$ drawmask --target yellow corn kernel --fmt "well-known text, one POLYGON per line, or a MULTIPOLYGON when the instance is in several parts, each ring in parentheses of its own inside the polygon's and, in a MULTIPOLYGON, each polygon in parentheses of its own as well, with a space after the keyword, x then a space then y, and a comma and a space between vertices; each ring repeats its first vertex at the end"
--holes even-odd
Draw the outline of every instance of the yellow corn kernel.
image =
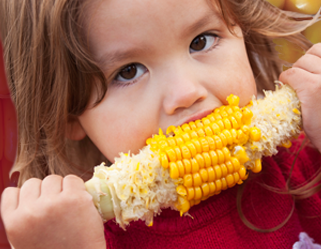
POLYGON ((289 140, 287 141, 282 143, 281 146, 286 148, 290 148, 292 146, 292 142, 289 140))
POLYGON ((176 190, 179 195, 184 197, 187 196, 187 192, 186 188, 182 185, 178 185, 180 186, 177 186, 176 190))
POLYGON ((218 124, 214 122, 210 125, 210 126, 213 132, 213 134, 217 135, 218 134, 222 131, 221 130, 218 124))
POLYGON ((252 116, 253 118, 253 114, 252 112, 249 108, 245 107, 243 108, 242 109, 242 122, 247 125, 249 125, 251 122, 252 116))
POLYGON ((210 191, 210 189, 208 183, 203 183, 201 186, 202 193, 203 197, 205 197, 209 195, 210 191))
POLYGON ((199 172, 199 168, 200 169, 198 164, 195 158, 191 158, 193 159, 190 159, 192 167, 192 171, 190 172, 194 173, 199 172))
POLYGON ((236 158, 235 157, 231 157, 230 161, 231 161, 234 167, 234 170, 238 172, 241 166, 239 160, 236 158))
POLYGON ((215 150, 216 148, 215 142, 213 138, 209 136, 206 137, 208 143, 209 149, 210 150, 215 150))
POLYGON ((196 127, 201 128, 199 127, 203 127, 203 122, 202 124, 201 120, 198 120, 194 121, 194 122, 196 126, 196 127))
POLYGON ((209 127, 211 126, 205 126, 204 129, 206 136, 212 136, 213 134, 213 132, 211 128, 209 127))
POLYGON ((234 106, 238 106, 239 104, 239 99, 240 101, 239 97, 232 94, 230 94, 227 98, 226 100, 228 101, 229 105, 234 106))
POLYGON ((189 210, 191 206, 189 201, 186 199, 180 196, 178 196, 178 199, 175 205, 175 206, 180 212, 180 216, 181 216, 189 210))
POLYGON ((208 152, 203 152, 202 155, 204 159, 205 165, 205 167, 207 167, 211 166, 211 158, 208 152))
POLYGON ((189 141, 190 139, 191 141, 191 138, 188 132, 185 132, 179 135, 182 137, 185 142, 189 141))
POLYGON ((183 185, 187 188, 191 188, 193 185, 193 179, 192 174, 186 174, 185 176, 184 174, 183 181, 183 185))
POLYGON ((195 130, 197 126, 196 126, 194 122, 189 122, 188 124, 191 130, 195 130))
POLYGON ((218 180, 215 180, 216 192, 220 192, 222 189, 222 183, 220 179, 216 179, 218 180))
POLYGON ((238 128, 240 127, 235 117, 231 115, 230 117, 229 115, 229 119, 232 125, 232 128, 236 129, 240 129, 238 128))
POLYGON ((239 170, 238 172, 240 176, 241 179, 244 180, 246 176, 246 170, 244 166, 242 165, 239 170))
POLYGON ((206 126, 210 124, 211 123, 209 119, 206 117, 204 118, 201 119, 201 120, 204 126, 206 126))
POLYGON ((202 149, 202 151, 207 151, 205 152, 209 151, 209 145, 206 138, 205 137, 201 137, 200 139, 199 137, 199 141, 201 145, 202 149))
POLYGON ((191 141, 194 145, 196 149, 197 153, 201 153, 202 152, 202 148, 200 143, 198 139, 197 138, 193 138, 191 141))
POLYGON ((208 173, 208 182, 213 182, 215 179, 215 172, 213 168, 214 167, 210 167, 206 168, 206 169, 208 173))
POLYGON ((224 124, 225 129, 226 129, 230 130, 232 127, 230 120, 226 117, 224 118, 222 119, 224 120, 222 120, 224 124))
POLYGON ((177 160, 181 160, 182 158, 181 151, 179 146, 173 146, 174 152, 175 150, 177 160))
POLYGON ((207 182, 208 180, 208 176, 209 178, 207 169, 204 169, 204 168, 200 170, 200 177, 201 175, 202 182, 207 182))
POLYGON ((295 108, 292 110, 295 114, 300 115, 301 115, 301 112, 296 108, 295 108))
POLYGON ((193 176, 193 183, 194 187, 196 187, 201 186, 203 182, 202 181, 200 174, 197 172, 198 173, 194 173, 193 176))
POLYGON ((188 147, 184 144, 180 146, 181 154, 182 152, 182 157, 185 159, 190 159, 192 156, 190 151, 188 147))
POLYGON ((170 162, 169 166, 170 168, 170 177, 173 179, 177 179, 179 176, 179 171, 177 166, 175 162, 170 162))
POLYGON ((168 168, 169 164, 167 156, 164 152, 160 152, 160 153, 159 155, 162 167, 167 168, 168 168))
POLYGON ((202 156, 199 154, 198 153, 195 157, 196 160, 200 168, 204 168, 205 166, 205 162, 203 156, 202 156))
POLYGON ((226 190, 228 188, 226 179, 224 176, 222 179, 221 177, 222 186, 222 190, 226 190))
POLYGON ((192 129, 190 128, 189 124, 186 123, 181 126, 181 127, 184 132, 186 132, 192 129))
POLYGON ((240 177, 238 173, 239 172, 235 172, 233 173, 234 181, 235 183, 239 183, 240 179, 240 177))
POLYGON ((209 153, 211 160, 211 165, 214 166, 218 164, 218 157, 216 153, 216 152, 211 150, 209 153))
POLYGON ((194 157, 197 153, 196 147, 195 146, 191 141, 187 141, 189 142, 186 142, 186 145, 190 152, 192 157, 194 157))
POLYGON ((174 149, 170 147, 167 147, 163 150, 165 150, 165 152, 167 155, 170 161, 173 162, 177 161, 176 153, 175 153, 174 149))
POLYGON ((184 142, 184 141, 182 137, 180 136, 175 136, 175 140, 178 147, 179 146, 185 143, 184 142))
POLYGON ((233 144, 233 137, 230 131, 231 130, 227 130, 225 129, 221 132, 225 135, 227 142, 228 146, 229 145, 233 144))
POLYGON ((190 161, 191 160, 185 159, 182 160, 182 161, 184 165, 185 170, 185 174, 190 174, 192 171, 192 165, 190 161))
POLYGON ((203 128, 201 127, 200 127, 196 129, 196 131, 199 137, 205 137, 206 134, 205 133, 203 128))
POLYGON ((259 173, 262 169, 261 159, 256 159, 255 162, 255 164, 253 168, 252 167, 252 172, 257 173, 259 173))
POLYGON ((195 193, 194 187, 188 187, 187 190, 187 196, 186 197, 188 201, 189 199, 189 201, 193 199, 194 199, 195 193))
POLYGON ((228 173, 227 167, 226 166, 223 162, 220 166, 221 168, 223 178, 224 176, 225 178, 228 173))
POLYGON ((213 138, 215 142, 216 148, 218 149, 222 149, 223 146, 222 141, 220 137, 216 135, 214 135, 213 138))
POLYGON ((261 138, 261 130, 256 127, 252 127, 251 129, 250 127, 250 136, 251 140, 255 141, 259 141, 261 138))
POLYGON ((224 153, 223 154, 222 150, 216 150, 216 153, 218 157, 218 164, 222 164, 225 160, 224 153))
POLYGON ((194 200, 200 200, 202 197, 202 191, 200 187, 198 186, 196 187, 194 187, 195 195, 194 196, 194 200))
POLYGON ((230 172, 230 174, 234 173, 235 169, 234 171, 234 167, 232 163, 230 162, 232 161, 226 161, 225 164, 227 168, 229 174, 230 172))
POLYGON ((223 133, 221 133, 217 136, 219 136, 222 142, 222 146, 225 147, 226 146, 228 142, 227 139, 223 133))
POLYGON ((198 138, 198 135, 196 131, 195 130, 191 130, 190 132, 189 130, 189 134, 191 138, 191 139, 196 138, 198 138))
POLYGON ((232 115, 234 111, 233 110, 231 106, 229 105, 230 106, 225 106, 225 110, 229 115, 230 117, 232 115))
POLYGON ((218 119, 220 120, 216 120, 215 123, 219 126, 220 130, 221 130, 225 129, 224 124, 222 120, 223 119, 218 119))
POLYGON ((250 159, 247 154, 244 147, 240 146, 236 146, 234 149, 233 153, 234 157, 236 157, 241 164, 243 164, 248 161, 250 160, 250 159))
POLYGON ((230 188, 234 186, 235 185, 235 181, 233 175, 232 174, 228 174, 226 177, 227 186, 230 188))
POLYGON ((210 196, 212 193, 213 195, 216 189, 215 183, 213 181, 208 183, 209 188, 209 192, 210 196))
POLYGON ((214 165, 214 168, 216 179, 220 179, 222 176, 222 171, 220 166, 216 165, 215 167, 214 165))
POLYGON ((179 177, 183 177, 185 174, 185 168, 183 162, 182 164, 182 160, 181 162, 180 160, 176 162, 178 169, 179 173, 179 177))

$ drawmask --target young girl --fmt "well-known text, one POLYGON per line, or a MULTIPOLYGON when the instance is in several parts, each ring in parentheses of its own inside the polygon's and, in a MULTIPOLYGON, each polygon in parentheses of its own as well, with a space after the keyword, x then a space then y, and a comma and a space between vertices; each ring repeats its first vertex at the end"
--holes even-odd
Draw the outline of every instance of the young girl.
POLYGON ((321 125, 321 106, 318 101, 321 93, 321 44, 312 45, 299 34, 308 22, 288 16, 262 0, 183 0, 177 1, 81 0, 2 0, 0 6, 0 28, 4 49, 7 78, 18 115, 19 143, 14 170, 20 172, 18 187, 4 190, 1 203, 1 212, 8 238, 14 248, 129 248, 290 248, 298 239, 299 234, 307 240, 311 237, 317 243, 321 243, 321 200, 319 194, 311 195, 319 189, 315 184, 320 177, 321 125), (111 162, 121 152, 137 153, 145 144, 146 138, 171 125, 178 125, 204 117, 215 108, 227 103, 225 98, 232 93, 240 97, 240 106, 246 105, 254 95, 262 94, 262 89, 273 89, 273 83, 277 78, 295 89, 302 104, 303 128, 311 143, 298 153, 299 143, 294 143, 293 150, 280 149, 278 156, 265 159, 262 173, 257 181, 249 179, 243 195, 237 193, 237 187, 225 191, 192 208, 189 212, 192 217, 180 217, 177 211, 164 210, 150 228, 142 222, 132 222, 125 232, 112 221, 104 225, 82 182, 91 176, 93 166, 107 160, 111 162), (285 37, 308 51, 289 69, 281 74, 281 65, 272 42, 275 37, 285 37), (256 182, 285 191, 286 196, 261 187, 256 182), (236 199, 241 197, 243 201, 239 201, 242 210, 237 211, 236 199), (307 198, 294 203, 289 192, 296 199, 307 198), (314 182, 309 178, 318 172, 314 182), (296 163, 291 173, 291 164, 296 163), (285 182, 292 175, 290 183, 285 182))

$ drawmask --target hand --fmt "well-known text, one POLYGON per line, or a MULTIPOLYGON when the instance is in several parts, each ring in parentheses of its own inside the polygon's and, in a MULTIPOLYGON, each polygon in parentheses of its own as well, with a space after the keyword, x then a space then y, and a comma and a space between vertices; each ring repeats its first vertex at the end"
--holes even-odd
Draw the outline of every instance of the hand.
POLYGON ((279 80, 284 83, 289 84, 296 92, 301 103, 301 107, 303 122, 303 129, 310 140, 318 149, 321 153, 321 43, 319 43, 310 48, 298 61, 294 63, 292 68, 285 71, 280 75, 279 80))
POLYGON ((1 206, 1 214, 8 238, 10 242, 15 249, 54 249, 58 248, 65 249, 87 249, 91 248, 100 249, 106 249, 106 244, 104 234, 103 222, 98 212, 93 204, 91 195, 85 190, 85 186, 83 180, 73 175, 69 175, 64 178, 56 175, 50 175, 42 181, 35 178, 30 179, 24 183, 21 189, 12 187, 5 189, 2 195, 1 206))

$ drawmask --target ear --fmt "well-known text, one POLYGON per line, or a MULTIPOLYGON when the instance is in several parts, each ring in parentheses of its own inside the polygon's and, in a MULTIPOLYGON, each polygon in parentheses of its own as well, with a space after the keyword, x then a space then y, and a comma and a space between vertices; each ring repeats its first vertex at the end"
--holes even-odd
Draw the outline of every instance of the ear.
POLYGON ((67 126, 65 136, 70 139, 73 140, 77 141, 81 140, 86 137, 86 133, 81 124, 80 123, 78 118, 74 116, 70 117, 69 118, 67 126))

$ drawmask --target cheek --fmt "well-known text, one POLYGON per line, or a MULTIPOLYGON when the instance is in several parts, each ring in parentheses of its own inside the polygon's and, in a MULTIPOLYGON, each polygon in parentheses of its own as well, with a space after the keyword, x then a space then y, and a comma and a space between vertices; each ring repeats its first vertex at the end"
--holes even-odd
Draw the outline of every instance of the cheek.
POLYGON ((88 136, 101 152, 113 163, 115 157, 119 156, 120 151, 125 153, 129 152, 137 154, 139 151, 145 144, 146 139, 150 136, 148 127, 134 120, 141 120, 141 117, 135 117, 131 115, 131 112, 121 112, 116 107, 111 110, 104 109, 103 112, 96 110, 92 110, 84 114, 80 119, 83 126, 88 136), (120 117, 119 113, 123 113, 120 117))

